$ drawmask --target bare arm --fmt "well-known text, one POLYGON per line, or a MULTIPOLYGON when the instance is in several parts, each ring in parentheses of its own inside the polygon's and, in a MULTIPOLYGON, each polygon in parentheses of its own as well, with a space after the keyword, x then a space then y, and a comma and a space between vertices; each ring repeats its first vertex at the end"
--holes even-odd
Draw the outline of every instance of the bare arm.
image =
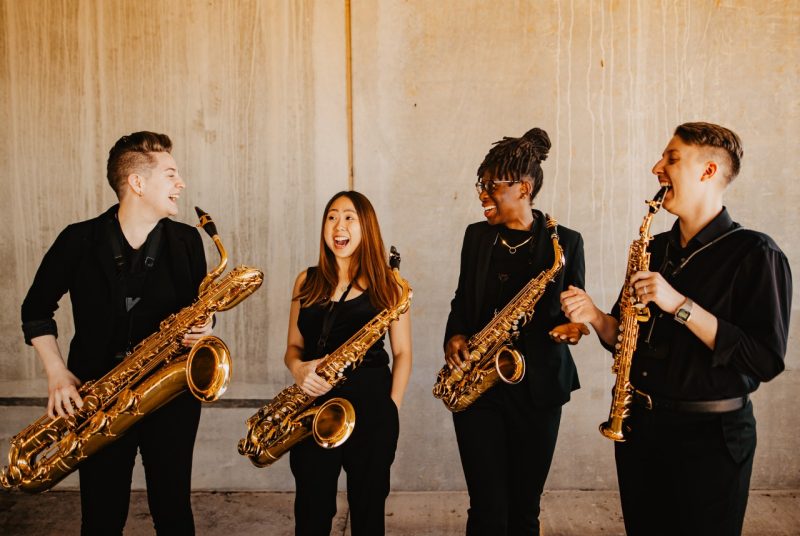
POLYGON ((320 359, 304 362, 302 358, 304 354, 304 340, 297 325, 300 309, 300 301, 293 298, 298 295, 306 276, 306 271, 299 274, 295 282, 292 292, 286 351, 284 358, 284 363, 291 373, 297 385, 308 395, 318 397, 328 392, 333 387, 316 374, 315 370, 320 359))
POLYGON ((392 377, 391 397, 398 409, 401 407, 405 391, 410 377, 412 366, 412 347, 411 328, 410 309, 399 317, 399 319, 391 324, 389 330, 390 342, 393 356, 392 377))
POLYGON ((48 378, 48 399, 47 412, 50 417, 71 415, 75 412, 74 407, 81 408, 83 403, 77 389, 82 382, 67 369, 54 335, 44 335, 30 339, 42 363, 48 378))

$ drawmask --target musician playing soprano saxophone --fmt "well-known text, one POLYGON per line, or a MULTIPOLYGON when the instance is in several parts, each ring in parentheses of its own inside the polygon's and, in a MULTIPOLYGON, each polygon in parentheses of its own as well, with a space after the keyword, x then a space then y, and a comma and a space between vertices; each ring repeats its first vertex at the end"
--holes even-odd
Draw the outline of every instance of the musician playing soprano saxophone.
MULTIPOLYGON (((583 241, 579 233, 559 225, 558 230, 566 264, 537 303, 532 320, 523 327, 515 345, 524 356, 527 371, 521 381, 514 385, 498 382, 465 410, 453 414, 459 450, 470 499, 466 531, 468 535, 502 536, 539 534, 539 503, 555 447, 562 407, 579 386, 576 368, 567 346, 559 343, 576 343, 589 327, 570 323, 561 311, 558 296, 569 284, 582 288, 584 281, 583 241)), ((528 282, 554 263, 554 253, 544 214, 531 206, 543 183, 542 161, 547 157, 551 144, 546 131, 535 128, 519 138, 507 138, 495 143, 478 169, 477 190, 486 220, 467 227, 462 248, 460 274, 445 333, 445 359, 451 367, 463 367, 469 358, 467 339, 482 329, 528 282)))
MULTIPOLYGON (((158 330, 160 321, 193 302, 207 270, 203 245, 197 229, 168 219, 178 214, 178 198, 186 185, 177 169, 169 136, 149 132, 137 132, 120 138, 110 150, 107 166, 107 180, 120 201, 98 217, 68 226, 63 230, 44 257, 22 306, 22 326, 26 342, 33 345, 43 364, 48 378, 48 415, 66 416, 84 405, 76 388, 83 382, 98 379, 115 367, 140 341, 158 330), (57 327, 53 317, 59 300, 67 291, 70 295, 75 330, 66 366, 57 343, 57 327)), ((158 535, 194 535, 193 518, 190 501, 192 454, 200 413, 200 403, 187 391, 132 427, 127 433, 79 465, 82 535, 121 535, 127 518, 132 472, 137 451, 142 453, 150 510, 158 535)), ((212 331, 211 324, 193 327, 182 341, 187 348, 212 331)))
MULTIPOLYGON (((709 123, 687 123, 679 126, 652 170, 661 185, 669 186, 662 207, 678 217, 670 231, 656 235, 650 244, 650 270, 634 273, 630 282, 639 301, 650 308, 651 319, 641 327, 629 377, 635 391, 630 415, 625 421, 625 442, 614 444, 624 522, 628 535, 740 535, 742 528, 756 443, 756 428, 749 393, 784 370, 792 289, 790 268, 784 254, 769 236, 735 224, 722 202, 725 192, 739 171, 743 151, 739 137, 729 129, 709 123)), ((565 314, 573 321, 591 323, 605 347, 612 349, 617 337, 619 306, 615 306, 610 315, 601 312, 583 290, 571 288, 560 297, 565 314)))
POLYGON ((336 498, 339 474, 343 468, 347 475, 347 494, 352 536, 379 536, 384 534, 385 502, 390 490, 390 468, 394 459, 399 433, 398 413, 411 372, 412 356, 410 315, 407 311, 388 327, 393 360, 392 366, 382 338, 371 346, 360 365, 345 372, 346 381, 334 388, 315 371, 323 357, 338 348, 383 310, 395 306, 401 292, 391 274, 376 214, 369 200, 359 192, 347 191, 335 194, 325 206, 320 237, 318 265, 298 274, 292 293, 285 363, 300 388, 321 403, 335 396, 345 398, 354 406, 356 418, 355 428, 349 439, 337 448, 325 449, 309 438, 290 449, 290 467, 296 482, 295 512, 295 535, 300 536, 329 536, 337 509, 336 498))

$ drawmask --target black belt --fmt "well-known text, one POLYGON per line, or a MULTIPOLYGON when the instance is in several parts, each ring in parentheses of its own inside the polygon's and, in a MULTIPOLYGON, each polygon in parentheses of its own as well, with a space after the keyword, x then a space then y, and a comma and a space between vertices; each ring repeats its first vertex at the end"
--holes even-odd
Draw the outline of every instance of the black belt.
POLYGON ((649 410, 656 409, 660 409, 684 412, 699 413, 723 413, 738 410, 744 407, 747 403, 748 399, 747 395, 739 397, 718 400, 700 401, 685 401, 668 399, 660 397, 652 396, 638 390, 634 390, 633 397, 633 402, 649 410))

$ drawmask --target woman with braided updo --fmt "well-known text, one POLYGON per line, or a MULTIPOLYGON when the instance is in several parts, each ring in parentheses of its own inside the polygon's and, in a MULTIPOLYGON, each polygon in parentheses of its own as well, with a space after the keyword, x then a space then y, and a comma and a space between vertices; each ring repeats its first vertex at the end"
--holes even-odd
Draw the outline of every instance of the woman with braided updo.
MULTIPOLYGON (((539 535, 540 498, 554 452, 561 415, 561 407, 579 385, 575 364, 565 343, 575 344, 589 330, 584 324, 569 323, 560 308, 559 293, 571 286, 584 287, 584 258, 582 237, 576 232, 559 225, 560 244, 564 251, 566 264, 538 301, 533 319, 523 327, 515 346, 525 357, 526 375, 519 383, 512 385, 499 382, 465 410, 453 415, 459 450, 470 498, 466 534, 471 535, 539 535)), ((521 138, 505 138, 495 143, 478 169, 476 186, 486 220, 467 227, 462 248, 460 274, 445 332, 445 359, 450 367, 464 367, 469 357, 466 340, 486 326, 496 314, 533 278, 553 265, 554 253, 543 213, 533 208, 533 202, 543 183, 542 161, 546 159, 551 144, 546 131, 534 127, 521 138)))

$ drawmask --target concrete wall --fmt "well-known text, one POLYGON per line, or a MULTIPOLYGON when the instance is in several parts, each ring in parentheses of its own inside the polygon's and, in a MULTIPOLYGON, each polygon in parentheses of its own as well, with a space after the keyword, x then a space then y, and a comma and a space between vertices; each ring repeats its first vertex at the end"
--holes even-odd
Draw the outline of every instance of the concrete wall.
MULTIPOLYGON (((450 416, 429 391, 442 361, 441 338, 458 270, 457 261, 464 226, 482 217, 472 186, 475 170, 493 141, 540 125, 554 140, 537 206, 585 235, 588 289, 603 307, 611 307, 622 279, 626 251, 643 217, 643 201, 658 189, 650 170, 678 122, 710 120, 736 129, 746 146, 743 168, 726 201, 736 221, 771 234, 794 264, 800 252, 791 232, 797 228, 800 186, 790 165, 800 135, 798 79, 800 2, 794 1, 532 2, 367 0, 352 3, 355 185, 376 204, 385 240, 403 253, 403 275, 414 285, 413 319, 415 368, 401 416, 401 441, 392 474, 395 490, 464 489, 450 416)), ((193 222, 191 207, 198 204, 214 216, 233 261, 262 267, 266 274, 265 287, 235 310, 221 315, 218 333, 230 344, 235 360, 235 379, 227 398, 266 399, 291 382, 282 364, 290 286, 296 272, 315 261, 321 211, 330 195, 347 187, 344 1, 204 1, 0 0, 0 166, 5 233, 0 234, 0 335, 0 395, 7 402, 46 394, 43 372, 19 331, 19 306, 42 256, 63 225, 98 214, 115 200, 103 177, 106 152, 120 135, 143 128, 169 133, 188 188, 182 199, 181 221, 193 222)), ((592 335, 575 350, 583 387, 566 407, 549 488, 615 488, 612 445, 596 431, 607 415, 611 385, 610 360, 592 335)), ((793 404, 800 385, 795 318, 785 373, 755 393, 759 440, 753 487, 800 488, 800 417, 793 404)), ((194 484, 197 488, 291 490, 293 485, 286 460, 267 470, 257 470, 234 452, 245 419, 255 408, 205 407, 196 451, 194 484)), ((6 440, 42 412, 37 407, 5 405, 0 430, 4 453, 6 440)), ((66 298, 58 315, 63 349, 71 331, 66 298)), ((657 217, 656 231, 671 225, 671 216, 657 217)), ((209 242, 209 263, 217 257, 209 242)))

